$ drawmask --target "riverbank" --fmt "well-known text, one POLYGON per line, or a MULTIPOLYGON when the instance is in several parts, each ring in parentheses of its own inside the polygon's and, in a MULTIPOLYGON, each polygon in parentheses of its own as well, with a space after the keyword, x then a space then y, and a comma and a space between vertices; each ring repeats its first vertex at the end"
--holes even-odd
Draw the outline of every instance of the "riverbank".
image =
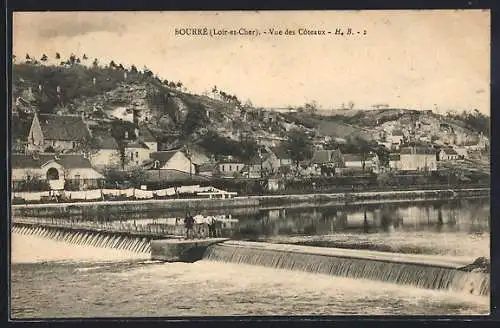
POLYGON ((191 211, 212 210, 234 208, 259 208, 273 206, 284 206, 288 205, 299 206, 306 205, 315 206, 331 202, 340 205, 359 204, 383 202, 391 202, 412 201, 436 199, 449 199, 471 197, 490 197, 490 188, 477 188, 471 189, 465 188, 461 189, 415 190, 376 192, 366 192, 323 194, 262 195, 258 196, 238 197, 227 199, 186 198, 182 199, 148 200, 131 200, 99 201, 72 203, 65 203, 17 204, 12 205, 12 215, 17 216, 78 216, 92 218, 106 216, 121 213, 136 213, 166 210, 175 211, 191 211))

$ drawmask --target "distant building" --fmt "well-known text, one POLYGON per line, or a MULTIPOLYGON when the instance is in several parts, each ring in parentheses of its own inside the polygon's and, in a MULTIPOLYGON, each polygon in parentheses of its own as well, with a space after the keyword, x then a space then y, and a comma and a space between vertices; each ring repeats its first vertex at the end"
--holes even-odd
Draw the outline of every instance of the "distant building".
POLYGON ((35 154, 31 155, 21 154, 11 154, 12 180, 14 186, 19 182, 36 177, 49 183, 53 189, 62 189, 66 180, 85 188, 98 188, 104 178, 100 173, 93 169, 89 160, 82 155, 78 154, 66 154, 62 155, 46 154, 35 154))
POLYGON ((438 157, 440 161, 455 160, 459 159, 459 155, 460 156, 453 148, 449 147, 441 149, 438 153, 438 157))
POLYGON ((196 170, 195 166, 184 153, 179 149, 175 150, 165 151, 160 151, 151 153, 151 157, 150 162, 146 164, 145 168, 149 169, 164 170, 174 170, 191 174, 193 175, 196 174, 196 170))
POLYGON ((278 168, 286 166, 290 166, 292 165, 292 161, 291 157, 289 153, 284 147, 280 146, 276 147, 271 147, 266 149, 268 153, 269 157, 265 159, 270 165, 273 170, 277 170, 278 168))
POLYGON ((150 160, 150 155, 153 153, 145 143, 141 141, 131 141, 126 144, 124 148, 124 169, 127 170, 132 168, 137 167, 142 165, 150 160))
POLYGON ((233 177, 236 175, 234 174, 239 174, 243 169, 245 165, 241 160, 236 158, 232 156, 223 156, 225 157, 221 157, 218 161, 218 173, 224 177, 233 177))
POLYGON ((401 157, 399 153, 393 153, 389 154, 389 168, 392 170, 399 170, 401 166, 401 157))
POLYGON ((463 158, 468 158, 469 156, 468 150, 464 147, 455 147, 454 150, 456 151, 460 158, 465 159, 463 158))
POLYGON ((80 116, 49 114, 35 114, 32 121, 28 136, 28 151, 34 151, 43 152, 49 147, 55 151, 67 152, 68 151, 76 151, 86 142, 90 139, 90 132, 80 116))
POLYGON ((437 170, 437 158, 435 149, 428 147, 402 147, 400 151, 400 170, 407 171, 433 171, 437 170))
POLYGON ((389 142, 396 147, 398 147, 403 143, 404 139, 404 135, 401 129, 394 129, 390 135, 386 136, 387 142, 389 142))
POLYGON ((108 167, 119 167, 121 162, 119 145, 113 136, 108 132, 94 132, 94 138, 96 141, 96 149, 92 151, 89 157, 91 163, 93 167, 99 170, 108 167))

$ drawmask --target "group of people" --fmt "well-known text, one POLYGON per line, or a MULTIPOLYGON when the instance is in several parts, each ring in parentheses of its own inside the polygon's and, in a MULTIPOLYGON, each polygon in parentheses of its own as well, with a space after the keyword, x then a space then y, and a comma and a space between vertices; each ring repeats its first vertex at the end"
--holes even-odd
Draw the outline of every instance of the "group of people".
MULTIPOLYGON (((188 212, 184 220, 184 224, 186 231, 186 239, 192 239, 196 238, 196 234, 195 233, 194 228, 196 224, 196 221, 193 216, 189 213, 188 212)), ((218 220, 215 219, 215 217, 212 217, 208 224, 208 227, 209 237, 221 237, 222 233, 222 223, 218 220)))

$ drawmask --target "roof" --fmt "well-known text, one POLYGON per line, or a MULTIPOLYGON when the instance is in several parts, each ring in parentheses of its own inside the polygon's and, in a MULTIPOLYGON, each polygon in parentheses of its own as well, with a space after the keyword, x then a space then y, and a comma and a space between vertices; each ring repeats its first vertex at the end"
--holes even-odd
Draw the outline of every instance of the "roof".
POLYGON ((458 155, 457 151, 452 148, 444 148, 441 150, 445 152, 445 154, 450 155, 458 155))
POLYGON ((176 153, 181 152, 181 151, 177 149, 177 150, 162 151, 154 152, 150 154, 150 158, 153 160, 157 160, 163 163, 165 163, 169 161, 176 153))
POLYGON ((291 159, 291 157, 288 150, 284 147, 271 147, 270 150, 280 159, 291 159))
POLYGON ((319 164, 329 163, 331 160, 331 155, 332 151, 330 150, 319 150, 315 151, 312 159, 312 163, 319 164))
POLYGON ((399 161, 400 159, 400 154, 398 153, 391 153, 393 154, 389 154, 389 160, 392 161, 399 161))
POLYGON ((39 114, 38 116, 44 139, 53 140, 76 141, 84 140, 90 137, 88 129, 80 116, 49 114, 39 114))
POLYGON ((139 128, 139 137, 142 141, 147 142, 157 142, 157 141, 146 126, 144 125, 140 125, 139 128))
POLYGON ((202 171, 204 172, 216 170, 217 166, 215 163, 204 163, 197 166, 198 167, 198 171, 202 171))
POLYGON ((221 156, 218 160, 219 163, 242 163, 244 162, 240 159, 234 156, 221 156))
POLYGON ((174 182, 189 181, 193 182, 202 181, 208 181, 211 179, 204 177, 200 176, 176 170, 172 170, 168 169, 169 170, 145 170, 145 179, 147 183, 162 182, 174 182))
POLYGON ((71 154, 59 155, 57 160, 54 154, 41 154, 35 159, 32 155, 18 154, 11 154, 11 167, 18 169, 40 168, 46 163, 52 161, 56 162, 65 168, 69 169, 84 168, 92 168, 90 161, 79 154, 71 154))
POLYGON ((403 132, 401 131, 403 130, 398 129, 394 129, 391 134, 393 136, 404 136, 403 132))
POLYGON ((133 141, 131 142, 130 142, 124 147, 128 149, 134 148, 132 149, 149 149, 149 147, 141 141, 133 141))
POLYGON ((403 147, 400 149, 400 153, 403 154, 407 155, 411 154, 415 154, 424 155, 422 154, 431 155, 435 155, 436 153, 435 149, 427 147, 403 147))
POLYGON ((362 154, 343 154, 344 162, 349 162, 360 161, 360 163, 363 159, 363 158, 362 154))
POLYGON ((117 142, 115 138, 108 132, 100 132, 96 133, 94 130, 94 136, 97 142, 99 149, 110 149, 114 150, 119 149, 118 143, 117 142))
POLYGON ((31 127, 32 117, 29 117, 25 119, 21 119, 18 115, 12 115, 11 120, 11 132, 12 138, 13 140, 18 139, 27 140, 30 128, 31 127))

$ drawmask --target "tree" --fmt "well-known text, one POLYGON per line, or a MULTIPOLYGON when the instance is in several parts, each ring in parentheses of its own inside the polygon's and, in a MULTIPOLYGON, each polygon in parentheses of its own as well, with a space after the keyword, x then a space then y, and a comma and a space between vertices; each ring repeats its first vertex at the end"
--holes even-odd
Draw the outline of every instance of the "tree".
POLYGON ((176 87, 181 88, 182 88, 183 84, 183 83, 179 81, 179 82, 176 83, 176 87))
POLYGON ((46 62, 48 59, 47 55, 45 54, 43 54, 40 60, 43 62, 46 62))
POLYGON ((292 160, 295 164, 298 169, 300 162, 311 158, 313 154, 313 148, 312 144, 306 133, 299 129, 294 129, 289 132, 287 140, 285 142, 285 147, 289 152, 290 156, 292 160))
POLYGON ((85 55, 87 54, 83 54, 82 58, 83 60, 87 60, 89 58, 85 55))
POLYGON ((169 81, 169 86, 170 88, 174 88, 175 90, 176 86, 176 83, 171 81, 170 83, 169 81))
POLYGON ((128 180, 136 187, 140 187, 146 180, 146 171, 141 167, 135 167, 129 172, 128 176, 128 180))
POLYGON ((69 58, 69 64, 72 65, 75 63, 77 58, 76 57, 74 54, 71 54, 69 58))
POLYGON ((250 136, 248 136, 242 140, 240 144, 241 154, 240 156, 243 161, 247 163, 258 155, 259 151, 259 146, 254 138, 250 136))
POLYGON ((25 58, 28 62, 31 58, 29 54, 27 53, 25 57, 25 58))
POLYGON ((109 67, 112 68, 116 68, 116 64, 115 64, 114 60, 111 60, 109 64, 109 67))
POLYGON ((58 59, 62 58, 61 57, 60 53, 56 52, 55 58, 58 59))
POLYGON ((99 66, 99 62, 97 58, 95 58, 93 62, 93 67, 96 68, 99 66))

